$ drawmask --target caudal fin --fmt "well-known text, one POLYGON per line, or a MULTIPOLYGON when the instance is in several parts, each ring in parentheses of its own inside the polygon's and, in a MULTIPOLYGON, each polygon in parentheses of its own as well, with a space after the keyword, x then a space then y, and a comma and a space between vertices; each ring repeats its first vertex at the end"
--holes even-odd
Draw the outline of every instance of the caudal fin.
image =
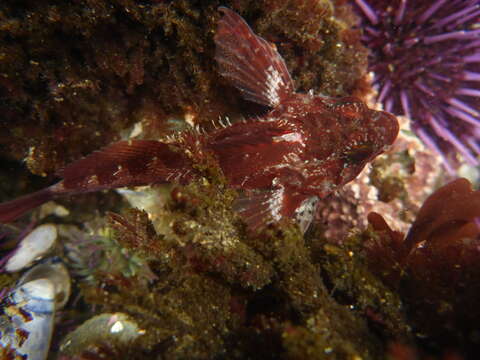
POLYGON ((69 165, 57 174, 63 178, 62 185, 62 194, 87 192, 130 186, 139 186, 171 182, 177 182, 181 184, 186 184, 195 178, 195 171, 187 157, 183 155, 180 147, 154 140, 130 140, 116 142, 69 165))
POLYGON ((50 188, 46 188, 41 190, 18 198, 10 201, 5 202, 0 204, 0 223, 8 223, 14 221, 29 211, 42 204, 53 199, 54 195, 50 188))

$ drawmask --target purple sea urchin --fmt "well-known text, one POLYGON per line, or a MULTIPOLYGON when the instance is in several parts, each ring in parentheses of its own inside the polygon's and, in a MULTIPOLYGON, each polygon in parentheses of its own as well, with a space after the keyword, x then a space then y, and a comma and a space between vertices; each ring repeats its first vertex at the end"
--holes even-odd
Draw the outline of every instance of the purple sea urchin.
POLYGON ((404 114, 412 120, 412 128, 425 143, 439 153, 445 160, 445 166, 450 172, 454 171, 456 161, 455 153, 461 154, 465 160, 474 165, 478 165, 480 130, 480 0, 418 0, 414 1, 402 0, 387 1, 379 0, 354 0, 363 18, 363 40, 370 50, 370 70, 374 72, 374 82, 378 90, 378 100, 384 104, 385 110, 398 114, 404 114))

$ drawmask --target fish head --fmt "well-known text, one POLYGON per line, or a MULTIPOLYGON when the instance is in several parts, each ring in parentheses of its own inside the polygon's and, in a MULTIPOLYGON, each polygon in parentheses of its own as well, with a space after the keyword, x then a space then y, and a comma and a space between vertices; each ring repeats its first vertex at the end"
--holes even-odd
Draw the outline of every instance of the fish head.
POLYGON ((394 116, 386 112, 371 109, 360 99, 353 97, 334 98, 322 96, 302 95, 298 94, 286 107, 294 110, 296 116, 288 116, 303 129, 305 144, 305 159, 320 168, 318 179, 312 181, 331 184, 340 186, 352 180, 359 174, 366 164, 385 151, 396 139, 399 129, 398 121, 394 116))
POLYGON ((331 108, 338 123, 338 129, 340 133, 338 145, 335 153, 343 168, 340 175, 342 185, 356 178, 366 164, 372 161, 379 155, 385 151, 394 143, 399 131, 399 125, 396 117, 389 113, 368 108, 365 103, 354 97, 347 97, 345 98, 335 99, 334 103, 331 108))

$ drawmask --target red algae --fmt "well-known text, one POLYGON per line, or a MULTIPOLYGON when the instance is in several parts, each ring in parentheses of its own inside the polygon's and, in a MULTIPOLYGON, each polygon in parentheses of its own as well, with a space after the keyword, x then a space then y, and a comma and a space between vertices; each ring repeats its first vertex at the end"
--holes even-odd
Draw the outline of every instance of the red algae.
POLYGON ((369 217, 371 225, 375 232, 365 245, 372 269, 390 286, 398 291, 402 299, 408 306, 408 313, 414 322, 416 330, 423 336, 430 337, 444 344, 448 343, 452 346, 464 346, 467 350, 478 346, 472 336, 480 319, 480 312, 478 308, 480 289, 478 283, 480 272, 480 230, 478 226, 478 219, 480 215, 480 191, 473 191, 467 179, 458 179, 438 189, 425 201, 405 238, 401 233, 392 231, 380 215, 372 213, 369 217))

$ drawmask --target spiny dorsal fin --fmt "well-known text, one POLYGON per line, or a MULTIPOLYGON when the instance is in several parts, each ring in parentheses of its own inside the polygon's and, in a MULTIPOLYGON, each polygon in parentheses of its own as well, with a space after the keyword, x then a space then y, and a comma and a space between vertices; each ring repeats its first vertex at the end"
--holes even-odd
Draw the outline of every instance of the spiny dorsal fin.
POLYGON ((290 96, 294 91, 293 82, 284 61, 274 46, 255 34, 244 20, 232 10, 224 7, 218 8, 224 15, 220 20, 215 38, 216 48, 215 58, 219 66, 221 75, 230 80, 242 93, 245 99, 267 106, 275 107, 284 99, 290 96))

